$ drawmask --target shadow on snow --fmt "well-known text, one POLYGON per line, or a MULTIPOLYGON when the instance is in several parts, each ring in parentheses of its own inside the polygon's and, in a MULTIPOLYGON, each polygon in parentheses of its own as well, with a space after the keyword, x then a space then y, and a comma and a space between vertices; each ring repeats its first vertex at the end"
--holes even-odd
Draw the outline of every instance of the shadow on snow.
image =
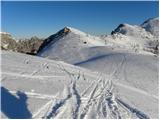
POLYGON ((26 94, 22 92, 18 91, 16 94, 18 97, 15 96, 10 93, 6 88, 2 87, 1 88, 1 110, 8 118, 15 119, 20 119, 31 118, 32 116, 32 115, 28 109, 27 106, 28 106, 27 104, 27 100, 28 98, 26 94))

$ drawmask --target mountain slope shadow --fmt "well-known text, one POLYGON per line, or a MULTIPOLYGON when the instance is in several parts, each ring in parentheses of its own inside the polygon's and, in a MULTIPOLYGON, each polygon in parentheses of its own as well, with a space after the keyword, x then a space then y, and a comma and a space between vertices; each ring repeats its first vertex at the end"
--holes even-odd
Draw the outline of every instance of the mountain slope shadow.
POLYGON ((84 61, 76 63, 73 65, 78 65, 85 64, 85 63, 94 61, 100 59, 107 57, 109 57, 115 55, 121 55, 123 53, 109 53, 111 54, 106 54, 98 56, 96 56, 92 58, 90 58, 84 61))
POLYGON ((31 118, 32 116, 32 114, 30 112, 27 107, 27 100, 28 98, 25 93, 19 91, 16 93, 18 97, 18 98, 11 94, 6 88, 2 87, 1 88, 1 110, 8 118, 15 119, 20 119, 31 118))

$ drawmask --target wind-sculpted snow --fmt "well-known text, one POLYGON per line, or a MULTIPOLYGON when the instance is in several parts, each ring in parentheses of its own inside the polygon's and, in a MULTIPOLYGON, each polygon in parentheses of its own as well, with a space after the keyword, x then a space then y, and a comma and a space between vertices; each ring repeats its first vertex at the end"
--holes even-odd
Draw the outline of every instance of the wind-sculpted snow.
MULTIPOLYGON (((63 62, 59 62, 38 57, 11 52, 2 51, 2 85, 1 89, 2 95, 2 106, 1 108, 2 118, 45 118, 49 119, 54 118, 70 118, 74 119, 79 118, 81 119, 86 118, 115 118, 148 118, 152 117, 148 111, 144 111, 136 107, 136 104, 131 104, 130 99, 126 99, 125 97, 121 96, 121 92, 124 93, 123 89, 124 90, 129 88, 119 88, 123 91, 117 91, 119 87, 117 83, 113 82, 115 78, 106 74, 96 72, 92 72, 83 68, 82 68, 67 64, 63 62), (21 106, 21 110, 17 109, 21 106)), ((129 93, 132 95, 136 94, 140 96, 143 95, 133 90, 129 93)))

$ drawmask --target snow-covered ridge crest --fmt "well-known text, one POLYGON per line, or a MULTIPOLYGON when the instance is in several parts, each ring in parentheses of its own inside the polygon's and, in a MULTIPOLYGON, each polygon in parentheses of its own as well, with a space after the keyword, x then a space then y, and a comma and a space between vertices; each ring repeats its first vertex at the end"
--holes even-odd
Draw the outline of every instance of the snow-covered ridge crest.
POLYGON ((72 33, 80 35, 85 35, 87 34, 77 29, 70 27, 66 27, 64 28, 68 28, 72 33))
POLYGON ((154 36, 158 37, 159 35, 159 17, 155 18, 151 18, 147 20, 139 26, 143 27, 146 31, 147 31, 154 35, 154 36))
POLYGON ((67 27, 65 27, 56 33, 52 35, 45 39, 43 43, 40 47, 38 51, 39 52, 40 51, 47 46, 52 42, 56 42, 58 39, 62 38, 67 35, 67 34, 71 32, 71 30, 67 27))
POLYGON ((113 30, 111 34, 114 35, 112 34, 118 33, 119 35, 119 33, 124 35, 133 36, 146 36, 151 34, 149 33, 143 28, 137 25, 122 24, 120 24, 114 31, 113 30))
POLYGON ((86 35, 85 33, 78 30, 74 28, 70 27, 66 27, 68 26, 64 27, 64 28, 60 30, 56 33, 52 35, 47 38, 46 39, 42 45, 40 46, 39 51, 43 50, 41 49, 48 45, 52 42, 55 42, 60 39, 64 37, 70 33, 73 33, 74 34, 83 36, 86 35))
POLYGON ((87 34, 89 33, 81 32, 81 31, 74 28, 68 27, 66 27, 64 28, 58 32, 56 34, 52 35, 46 39, 40 48, 38 52, 38 56, 46 57, 52 59, 60 60, 64 60, 69 58, 71 60, 68 60, 69 62, 76 59, 75 63, 80 62, 80 60, 84 59, 87 52, 87 51, 83 49, 89 48, 95 46, 104 46, 104 42, 98 37, 87 34), (67 57, 66 55, 67 53, 67 57), (78 54, 78 58, 77 56, 78 54))

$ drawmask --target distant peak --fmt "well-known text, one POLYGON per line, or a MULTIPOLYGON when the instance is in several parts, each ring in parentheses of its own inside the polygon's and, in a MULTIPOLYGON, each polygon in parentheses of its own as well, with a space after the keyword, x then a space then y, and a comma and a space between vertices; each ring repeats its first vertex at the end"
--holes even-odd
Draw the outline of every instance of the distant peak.
POLYGON ((132 25, 125 23, 121 24, 116 28, 128 27, 132 27, 132 25))
POLYGON ((132 29, 133 27, 133 26, 126 23, 122 23, 124 24, 119 24, 119 25, 115 30, 111 32, 111 36, 112 35, 116 33, 126 34, 127 33, 127 29, 132 29))
POLYGON ((0 32, 0 34, 9 35, 10 35, 10 33, 4 32, 0 32))
POLYGON ((67 30, 68 30, 73 33, 75 34, 82 35, 86 35, 86 33, 79 30, 75 28, 71 27, 67 27, 69 26, 63 28, 67 30))
POLYGON ((150 18, 143 22, 141 25, 148 23, 152 21, 159 21, 159 17, 154 17, 156 18, 150 18))
POLYGON ((159 17, 155 17, 157 18, 150 18, 142 23, 140 26, 145 29, 145 30, 149 32, 155 36, 157 36, 158 38, 159 34, 159 17))
POLYGON ((124 27, 129 25, 125 23, 124 23, 122 24, 121 24, 117 27, 124 27))
POLYGON ((72 31, 67 27, 65 27, 61 30, 59 31, 62 33, 66 33, 66 34, 72 31))
POLYGON ((83 34, 84 36, 85 33, 75 28, 66 26, 61 30, 60 29, 59 33, 63 33, 67 34, 71 32, 75 34, 79 34, 82 35, 83 34))

